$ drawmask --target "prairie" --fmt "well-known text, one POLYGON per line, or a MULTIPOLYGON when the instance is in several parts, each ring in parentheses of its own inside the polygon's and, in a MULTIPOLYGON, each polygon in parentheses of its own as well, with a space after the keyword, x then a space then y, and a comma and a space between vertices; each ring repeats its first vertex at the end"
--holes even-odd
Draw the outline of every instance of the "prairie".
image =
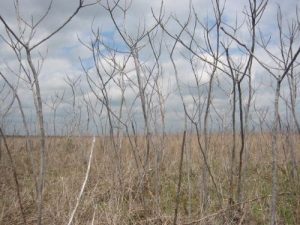
MULTIPOLYGON (((202 197, 203 187, 203 159, 197 141, 197 136, 189 133, 186 138, 183 157, 181 175, 181 187, 177 199, 177 191, 179 176, 179 165, 181 156, 182 134, 151 137, 149 160, 148 166, 143 166, 143 160, 146 152, 145 137, 124 137, 117 142, 117 148, 113 148, 113 143, 109 137, 96 137, 96 141, 87 182, 75 216, 73 224, 173 224, 175 205, 178 200, 178 224, 234 224, 237 216, 240 224, 265 224, 269 223, 271 187, 272 183, 271 152, 271 135, 266 133, 248 135, 246 141, 246 148, 243 171, 243 181, 242 202, 228 206, 229 190, 230 157, 232 146, 232 139, 230 134, 214 134, 209 137, 209 144, 208 161, 221 198, 221 203, 217 196, 217 191, 208 176, 208 202, 207 207, 203 207, 202 197)), ((85 176, 90 152, 92 137, 47 137, 46 170, 45 179, 43 224, 66 224, 74 207, 85 176)), ((299 178, 300 144, 298 135, 291 137, 294 141, 296 152, 296 159, 291 157, 286 135, 280 135, 278 147, 278 224, 300 224, 300 185, 299 178), (292 173, 292 159, 299 163, 296 174, 292 173)), ((19 183, 21 201, 24 207, 25 216, 28 224, 36 224, 36 193, 29 155, 26 149, 26 139, 21 137, 7 137, 7 141, 15 166, 19 183)), ((0 224, 23 224, 20 211, 11 163, 2 144, 1 148, 2 154, 0 164, 0 224)), ((31 137, 34 146, 32 150, 34 162, 38 162, 39 147, 38 138, 31 137)), ((236 166, 238 162, 238 151, 236 153, 236 166)), ((236 188, 236 180, 234 186, 234 193, 236 188)), ((234 180, 237 175, 234 171, 234 180)), ((237 151, 239 146, 237 142, 237 151)))

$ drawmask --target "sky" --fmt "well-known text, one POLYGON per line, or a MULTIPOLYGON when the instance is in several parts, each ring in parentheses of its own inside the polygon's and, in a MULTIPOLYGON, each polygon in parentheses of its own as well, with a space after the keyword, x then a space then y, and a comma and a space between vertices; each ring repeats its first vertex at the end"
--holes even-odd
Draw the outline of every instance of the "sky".
MULTIPOLYGON (((94 125, 85 124, 89 113, 93 114, 94 120, 106 122, 106 113, 97 116, 101 111, 101 105, 89 87, 85 70, 97 81, 94 85, 95 91, 99 93, 96 85, 100 78, 96 76, 91 51, 84 45, 90 45, 94 38, 93 33, 99 30, 102 42, 106 45, 119 51, 115 56, 118 64, 122 65, 126 62, 125 71, 127 75, 124 80, 126 87, 125 95, 126 101, 122 118, 127 122, 132 116, 141 130, 144 125, 138 93, 136 75, 133 58, 124 53, 128 48, 118 33, 106 8, 108 4, 112 7, 113 1, 102 1, 98 4, 83 8, 60 32, 33 51, 33 59, 36 66, 40 65, 42 56, 44 60, 39 76, 44 106, 45 119, 48 126, 48 132, 53 133, 53 122, 54 105, 57 105, 56 125, 60 133, 75 131, 78 120, 82 122, 80 129, 88 133, 98 130, 94 125), (95 112, 91 112, 84 106, 83 101, 91 101, 96 108, 95 112), (71 83, 75 84, 75 111, 74 109, 71 83)), ((116 22, 122 29, 126 28, 128 36, 135 37, 143 26, 146 30, 150 29, 155 23, 152 12, 158 17, 161 5, 167 29, 171 33, 177 35, 181 27, 175 22, 174 18, 183 23, 187 20, 191 4, 199 20, 209 25, 214 21, 212 0, 202 0, 187 1, 177 0, 158 0, 134 0, 129 4, 129 0, 120 0, 120 6, 130 5, 125 17, 119 7, 115 9, 114 15, 116 22)), ((159 60, 161 68, 161 75, 157 78, 161 92, 164 97, 167 131, 180 131, 184 124, 184 116, 182 103, 169 54, 174 41, 164 34, 157 27, 157 33, 153 40, 154 49, 159 49, 160 40, 163 40, 162 54, 159 60)), ((194 75, 189 60, 190 54, 182 45, 177 45, 174 57, 178 72, 183 99, 191 115, 196 115, 195 99, 203 103, 206 95, 210 68, 195 59, 196 72, 201 84, 201 90, 196 88, 194 75)), ((0 29, 1 36, 0 43, 0 70, 13 85, 18 85, 18 93, 21 98, 28 122, 32 125, 30 130, 35 131, 35 112, 30 85, 21 79, 19 81, 14 73, 18 73, 19 65, 15 55, 11 48, 5 42, 8 38, 2 23, 0 29)), ((14 3, 19 3, 19 12, 23 21, 27 21, 27 24, 36 23, 44 14, 50 4, 49 0, 1 0, 0 5, 0 14, 15 32, 19 34, 16 12, 14 3)), ((284 22, 294 19, 296 14, 297 0, 289 0, 283 1, 269 0, 267 7, 259 24, 259 29, 266 39, 271 38, 269 48, 274 54, 278 54, 278 33, 276 21, 278 7, 281 8, 284 22)), ((50 11, 37 28, 31 43, 32 45, 54 30, 73 13, 79 2, 75 0, 53 0, 50 11)), ((212 119, 211 126, 213 130, 218 128, 218 118, 226 118, 225 126, 230 127, 230 116, 231 84, 229 78, 221 74, 214 84, 213 98, 215 111, 212 110, 212 119)), ((246 0, 229 0, 220 2, 224 4, 223 25, 230 32, 230 26, 241 25, 236 36, 246 44, 249 40, 249 32, 245 21, 245 13, 249 4, 246 0)), ((257 90, 252 104, 261 110, 272 107, 274 91, 272 77, 255 62, 253 68, 253 84, 257 90)), ((0 113, 2 120, 10 130, 14 127, 21 133, 21 120, 15 102, 7 117, 3 117, 13 96, 0 77, 1 88, 1 104, 0 113)), ((147 44, 139 51, 140 62, 144 69, 142 72, 146 83, 147 69, 155 65, 155 59, 151 51, 151 47, 146 39, 141 41, 147 44)), ((108 94, 114 111, 118 113, 122 92, 112 80, 108 85, 108 94)), ((153 123, 153 130, 161 125, 159 121, 159 100, 156 95, 151 106, 158 111, 150 119, 153 123)), ((232 59, 236 62, 243 62, 243 51, 235 47, 231 47, 232 59)), ((101 73, 105 75, 105 69, 110 69, 105 57, 109 58, 110 53, 101 46, 103 57, 99 59, 103 66, 101 73)), ((257 57, 270 65, 274 63, 267 53, 258 48, 257 57)), ((205 42, 201 28, 196 29, 198 41, 201 45, 205 42)), ((188 34, 183 34, 182 39, 188 43, 189 39, 188 34)), ((29 36, 28 27, 24 34, 25 39, 29 36)), ((216 38, 212 31, 211 40, 215 42, 216 38)), ((222 39, 225 44, 228 39, 223 34, 222 39)), ((188 27, 193 28, 193 17, 188 27)), ((85 0, 85 5, 93 2, 90 0, 85 0)), ((258 121, 253 111, 253 121, 258 121)), ((283 95, 287 94, 287 90, 283 89, 283 95)), ((155 84, 154 80, 150 80, 150 84, 155 84)), ((26 59, 23 53, 22 60, 26 59)), ((247 89, 246 85, 242 88, 247 89)))

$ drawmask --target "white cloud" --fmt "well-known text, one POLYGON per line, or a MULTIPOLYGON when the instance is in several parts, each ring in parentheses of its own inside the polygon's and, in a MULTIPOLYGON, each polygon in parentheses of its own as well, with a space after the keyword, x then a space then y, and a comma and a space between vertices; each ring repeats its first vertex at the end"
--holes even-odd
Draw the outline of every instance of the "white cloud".
MULTIPOLYGON (((105 34, 103 38, 107 43, 114 42, 115 46, 121 48, 125 45, 116 30, 106 10, 100 4, 85 8, 62 30, 33 52, 33 58, 36 65, 40 52, 43 56, 47 51, 47 56, 39 78, 45 100, 56 92, 65 89, 69 91, 69 86, 65 83, 66 74, 73 78, 81 76, 81 86, 84 90, 86 95, 91 95, 87 88, 86 80, 79 61, 79 57, 90 63, 91 52, 79 43, 78 37, 86 43, 89 43, 92 37, 91 31, 92 21, 94 30, 98 29, 105 34)), ((163 95, 167 96, 166 105, 167 115, 170 121, 174 120, 176 114, 178 119, 182 113, 182 105, 179 97, 172 64, 169 58, 168 51, 175 41, 164 35, 161 60, 163 75, 159 80, 163 95)), ((135 34, 144 24, 147 30, 154 22, 151 11, 152 7, 157 17, 161 4, 160 0, 147 1, 133 0, 132 6, 128 11, 125 22, 121 11, 117 9, 114 14, 118 23, 123 31, 124 26, 129 34, 135 34)), ((79 1, 69 0, 54 0, 51 11, 48 16, 39 26, 32 43, 35 43, 45 37, 65 21, 73 12, 79 1)), ((295 16, 295 7, 298 2, 296 0, 282 1, 270 1, 259 26, 266 36, 273 35, 274 42, 270 49, 274 54, 279 55, 277 47, 276 19, 277 7, 276 3, 280 4, 284 18, 290 19, 295 16)), ((192 110, 193 104, 191 93, 191 87, 195 86, 195 79, 189 63, 182 55, 189 56, 184 48, 179 43, 176 50, 175 59, 181 86, 184 92, 184 99, 192 110)), ((224 18, 227 24, 234 25, 237 19, 237 24, 242 24, 245 17, 244 6, 249 4, 247 0, 240 1, 228 0, 225 7, 224 18)), ((31 15, 36 22, 46 9, 50 1, 30 0, 21 0, 20 4, 22 17, 30 22, 31 15)), ((180 21, 185 22, 188 16, 189 8, 188 1, 170 0, 164 0, 164 7, 165 19, 170 15, 176 16, 180 21)), ((12 51, 4 42, 0 40, 1 55, 0 60, 0 70, 10 75, 4 63, 17 70, 18 63, 12 51)), ((213 8, 210 0, 193 0, 193 5, 200 20, 212 22, 213 8)), ((0 13, 14 31, 18 32, 13 4, 12 0, 2 0, 0 4, 0 13)), ((260 83, 270 84, 269 75, 255 62, 253 69, 253 80, 255 87, 260 87, 260 83)), ((222 110, 228 103, 228 98, 221 90, 215 87, 214 105, 222 110)), ((140 53, 141 62, 148 66, 154 65, 155 59, 148 44, 140 53)), ((130 85, 132 81, 136 83, 136 75, 132 58, 130 58, 125 69, 127 76, 125 80, 126 84, 130 85)), ((256 99, 258 105, 264 105, 272 96, 272 89, 264 88, 256 99)), ((109 90, 109 95, 112 102, 119 102, 121 95, 120 90, 112 83, 109 90)), ((125 95, 129 103, 138 95, 138 88, 132 85, 125 90, 125 95)), ((249 33, 245 23, 236 35, 244 42, 248 43, 249 33)), ((205 84, 209 79, 209 68, 203 71, 201 62, 197 71, 201 77, 201 83, 205 84)), ((268 55, 258 47, 256 53, 259 58, 270 65, 275 65, 268 55)), ((167 26, 170 32, 176 35, 181 27, 171 19, 167 26)), ((23 97, 27 107, 33 106, 30 96, 25 89, 19 89, 23 97)), ((202 47, 205 46, 203 34, 199 26, 196 37, 202 47)), ((241 58, 241 52, 237 51, 232 54, 232 59, 237 63, 241 58)), ((116 54, 117 63, 122 64, 124 55, 116 54)), ((154 45, 158 48, 160 37, 160 32, 154 40, 154 45)), ((0 34, 7 38, 3 25, 0 25, 0 34)), ((219 73, 220 83, 226 79, 224 74, 219 73)), ((139 100, 134 106, 140 110, 139 100)), ((215 41, 215 34, 211 34, 211 40, 215 41)), ((207 53, 202 55, 211 61, 207 53)), ((188 42, 187 35, 183 35, 184 40, 188 42)), ((226 41, 226 37, 222 35, 222 41, 226 41)), ((220 59, 226 63, 224 56, 220 59)), ((192 22, 188 27, 193 29, 192 22)), ((235 48, 233 43, 230 48, 235 48)), ((226 92, 231 89, 226 87, 226 92)), ((107 4, 103 0, 101 4, 107 4)), ((21 87, 27 87, 23 83, 21 87)), ((26 35, 30 34, 27 29, 26 35)), ((201 96, 204 100, 206 96, 201 96)), ((78 92, 79 97, 82 94, 78 92)))

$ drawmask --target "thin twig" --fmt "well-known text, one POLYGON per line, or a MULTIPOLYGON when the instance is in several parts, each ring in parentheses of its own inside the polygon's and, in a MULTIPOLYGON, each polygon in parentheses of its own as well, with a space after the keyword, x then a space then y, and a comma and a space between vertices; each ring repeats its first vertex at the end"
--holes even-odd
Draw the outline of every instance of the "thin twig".
POLYGON ((88 164, 84 181, 81 187, 80 193, 79 194, 77 198, 76 204, 73 210, 69 219, 68 225, 71 225, 76 212, 78 207, 83 193, 87 182, 90 170, 91 164, 93 153, 95 142, 95 137, 94 135, 92 142, 91 150, 90 153, 89 160, 88 164))
POLYGON ((8 146, 8 144, 5 136, 3 132, 1 126, 0 128, 0 134, 2 137, 4 141, 4 145, 6 150, 9 157, 9 160, 12 168, 14 180, 15 182, 16 189, 18 200, 19 205, 23 221, 24 224, 27 225, 24 209, 21 199, 20 191, 20 187, 17 174, 16 167, 13 160, 12 155, 8 146))
POLYGON ((177 218, 179 203, 180 191, 181 187, 182 173, 182 169, 183 159, 185 144, 186 135, 186 131, 184 131, 183 135, 183 139, 181 149, 180 163, 179 168, 179 177, 177 189, 176 199, 176 203, 174 215, 173 225, 176 225, 177 223, 177 218))

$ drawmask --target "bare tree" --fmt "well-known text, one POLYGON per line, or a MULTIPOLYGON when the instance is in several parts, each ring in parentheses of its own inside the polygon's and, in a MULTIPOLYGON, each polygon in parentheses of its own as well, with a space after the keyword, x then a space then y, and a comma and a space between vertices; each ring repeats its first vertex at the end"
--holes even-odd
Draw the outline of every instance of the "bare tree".
MULTIPOLYGON (((188 110, 185 102, 183 97, 182 90, 180 86, 179 76, 177 67, 174 58, 174 54, 176 47, 178 43, 181 43, 181 35, 185 32, 187 27, 189 23, 191 14, 189 14, 188 18, 185 23, 180 23, 181 29, 181 30, 178 35, 173 36, 172 34, 168 33, 175 41, 169 54, 170 54, 170 58, 175 73, 175 77, 179 94, 181 99, 185 116, 189 119, 195 128, 197 136, 197 141, 200 151, 201 155, 203 159, 205 168, 203 169, 207 169, 207 171, 212 182, 218 197, 218 201, 221 207, 221 196, 214 176, 206 153, 204 148, 201 142, 200 135, 200 130, 199 125, 196 119, 195 120, 195 115, 191 114, 188 110)), ((164 27, 164 26, 161 22, 160 25, 164 27)), ((188 47, 189 50, 192 47, 188 47)))
POLYGON ((76 15, 81 9, 92 4, 84 4, 83 0, 78 0, 78 5, 72 14, 55 29, 44 37, 37 40, 34 39, 37 31, 40 27, 41 22, 44 21, 51 9, 52 1, 50 3, 46 11, 36 22, 34 21, 27 22, 21 15, 19 9, 19 1, 17 0, 15 2, 16 13, 19 31, 15 31, 0 14, 0 20, 5 28, 9 39, 13 40, 13 45, 9 46, 13 48, 14 53, 15 52, 20 49, 24 52, 26 60, 26 65, 22 58, 24 56, 16 55, 23 71, 26 75, 28 80, 32 86, 32 93, 35 104, 39 127, 40 145, 40 166, 39 171, 37 199, 38 213, 38 224, 42 224, 43 208, 43 195, 45 172, 45 162, 46 140, 44 119, 43 110, 43 104, 39 80, 39 74, 41 70, 40 66, 34 63, 32 56, 33 52, 56 34, 68 24, 76 15))
POLYGON ((283 30, 282 17, 281 10, 282 9, 278 8, 277 19, 277 29, 279 33, 279 39, 280 47, 279 45, 280 56, 278 56, 274 53, 268 49, 269 42, 265 40, 262 35, 259 44, 265 51, 276 66, 271 66, 266 64, 263 60, 253 54, 251 50, 242 42, 225 31, 223 31, 255 58, 256 61, 267 71, 268 71, 272 78, 274 78, 276 84, 274 96, 274 117, 272 129, 272 189, 271 212, 271 224, 274 225, 277 223, 276 214, 278 189, 277 172, 277 165, 278 143, 278 139, 280 120, 279 104, 281 88, 283 82, 292 69, 300 53, 300 47, 294 48, 294 42, 288 40, 293 40, 293 32, 285 34, 283 30), (285 37, 289 37, 286 40, 285 37))
MULTIPOLYGON (((237 86, 239 107, 240 139, 241 143, 239 154, 238 176, 237 189, 237 200, 239 203, 242 199, 242 184, 243 162, 243 157, 245 149, 245 133, 248 126, 248 122, 250 110, 252 95, 252 83, 251 83, 253 60, 253 55, 255 50, 256 42, 256 34, 257 26, 265 10, 268 1, 262 1, 258 2, 255 0, 249 2, 249 11, 246 11, 248 27, 251 41, 249 47, 247 47, 249 50, 245 66, 238 66, 237 70, 242 72, 234 77, 232 77, 234 84, 233 90, 234 100, 233 99, 234 108, 235 110, 235 97, 236 95, 235 86, 237 86), (241 86, 243 81, 245 77, 248 77, 248 97, 246 107, 246 111, 244 114, 242 86, 241 86), (246 130, 245 127, 245 122, 246 124, 246 130)), ((228 49, 226 51, 229 66, 231 69, 231 75, 233 72, 232 67, 230 64, 228 49)), ((228 35, 228 32, 222 27, 223 32, 228 35)), ((230 34, 229 36, 237 41, 237 37, 234 37, 230 34)), ((233 112, 233 122, 235 119, 235 112, 233 112)), ((233 28, 233 31, 236 33, 237 28, 233 28)), ((234 152, 231 159, 234 161, 234 152)))

